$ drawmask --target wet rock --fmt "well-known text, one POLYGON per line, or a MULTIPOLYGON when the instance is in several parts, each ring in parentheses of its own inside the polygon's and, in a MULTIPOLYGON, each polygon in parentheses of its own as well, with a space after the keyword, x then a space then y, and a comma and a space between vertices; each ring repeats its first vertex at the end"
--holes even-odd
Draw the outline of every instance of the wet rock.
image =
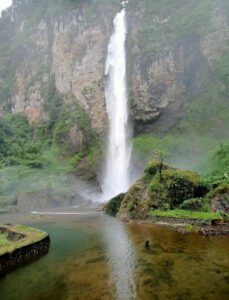
POLYGON ((220 211, 226 213, 228 213, 229 211, 229 184, 225 183, 221 184, 207 195, 208 200, 209 199, 211 206, 212 210, 216 211, 220 211))

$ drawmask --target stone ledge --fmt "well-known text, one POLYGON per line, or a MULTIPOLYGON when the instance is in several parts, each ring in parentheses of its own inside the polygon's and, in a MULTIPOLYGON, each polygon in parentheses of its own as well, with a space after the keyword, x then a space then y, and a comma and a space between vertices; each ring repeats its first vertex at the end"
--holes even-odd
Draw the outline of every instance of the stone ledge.
MULTIPOLYGON (((19 242, 20 241, 19 245, 15 245, 15 247, 4 248, 4 252, 2 251, 0 255, 0 276, 4 276, 9 272, 17 268, 25 265, 36 260, 41 257, 45 255, 49 250, 50 243, 50 239, 49 235, 45 232, 39 231, 34 228, 27 228, 29 232, 27 236, 25 232, 26 231, 26 227, 22 227, 25 229, 23 232, 19 231, 17 232, 14 228, 17 226, 11 226, 13 227, 4 225, 0 227, 0 231, 4 233, 8 233, 8 238, 13 238, 12 244, 19 242), (33 240, 30 240, 32 233, 35 233, 35 238, 33 235, 33 240), (14 239, 17 234, 16 241, 14 239)), ((0 248, 1 251, 1 245, 0 248)))

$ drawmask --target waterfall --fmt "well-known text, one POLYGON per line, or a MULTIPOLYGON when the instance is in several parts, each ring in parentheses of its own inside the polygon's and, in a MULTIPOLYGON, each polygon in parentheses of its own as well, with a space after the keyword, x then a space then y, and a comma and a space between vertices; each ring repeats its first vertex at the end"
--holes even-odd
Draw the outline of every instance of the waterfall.
POLYGON ((126 16, 125 5, 127 1, 122 3, 123 8, 115 17, 113 22, 114 30, 109 43, 106 64, 105 74, 107 78, 106 89, 106 104, 109 122, 108 142, 102 188, 103 190, 103 194, 106 200, 122 192, 126 192, 130 185, 130 178, 129 169, 132 144, 131 146, 130 132, 128 122, 128 117, 129 113, 126 80, 126 52, 125 45, 127 32, 126 25, 126 16))

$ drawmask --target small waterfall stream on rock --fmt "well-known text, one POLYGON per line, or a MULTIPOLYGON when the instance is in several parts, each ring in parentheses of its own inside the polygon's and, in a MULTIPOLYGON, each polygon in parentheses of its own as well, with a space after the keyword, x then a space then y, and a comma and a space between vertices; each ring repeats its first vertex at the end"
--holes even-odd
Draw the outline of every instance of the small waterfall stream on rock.
POLYGON ((126 83, 126 52, 125 45, 127 32, 126 25, 126 17, 125 4, 123 4, 123 9, 114 17, 114 30, 109 43, 106 64, 105 76, 107 76, 106 93, 106 104, 109 121, 109 129, 107 150, 104 173, 103 175, 102 186, 103 193, 105 200, 111 198, 119 193, 126 192, 130 185, 130 181, 129 170, 131 154, 131 148, 130 129, 128 123, 128 117, 129 113, 126 83))

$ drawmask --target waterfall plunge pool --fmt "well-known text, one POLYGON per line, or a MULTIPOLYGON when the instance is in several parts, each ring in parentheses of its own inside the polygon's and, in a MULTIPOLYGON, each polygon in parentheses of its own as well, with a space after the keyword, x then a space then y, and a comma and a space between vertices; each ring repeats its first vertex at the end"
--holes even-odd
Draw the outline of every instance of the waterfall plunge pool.
POLYGON ((139 299, 228 299, 229 283, 229 243, 227 237, 218 237, 205 238, 197 234, 182 235, 171 230, 154 225, 127 224, 102 214, 83 214, 79 215, 17 215, 12 220, 12 215, 1 217, 1 222, 25 223, 48 232, 51 238, 51 245, 49 253, 38 261, 15 271, 0 279, 0 300, 27 300, 50 299, 55 300, 66 299, 70 300, 81 299, 116 299, 120 300, 139 299), (150 240, 150 249, 146 250, 144 246, 146 240, 150 240))

